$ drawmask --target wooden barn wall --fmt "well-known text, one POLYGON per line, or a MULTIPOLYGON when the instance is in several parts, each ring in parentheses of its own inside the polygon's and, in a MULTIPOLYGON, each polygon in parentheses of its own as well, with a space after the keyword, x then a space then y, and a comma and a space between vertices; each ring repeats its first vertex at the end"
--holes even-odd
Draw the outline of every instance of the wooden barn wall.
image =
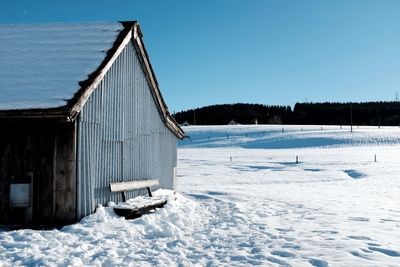
MULTIPOLYGON (((177 164, 176 145, 177 139, 174 135, 164 124, 158 111, 145 75, 133 44, 129 43, 125 48, 85 105, 79 116, 78 131, 78 213, 80 217, 93 212, 98 203, 105 204, 110 201, 122 201, 121 193, 109 193, 109 182, 130 181, 144 179, 159 179, 161 188, 174 188, 174 168, 177 164)), ((129 191, 126 197, 134 197, 140 194, 147 194, 146 190, 129 191)))
POLYGON ((24 218, 25 208, 10 208, 10 183, 28 183, 27 173, 33 172, 33 189, 32 220, 30 224, 39 225, 67 224, 76 220, 76 158, 74 140, 75 142, 75 124, 41 119, 8 121, 3 119, 0 123, 0 208, 0 224, 22 224, 26 222, 24 218))

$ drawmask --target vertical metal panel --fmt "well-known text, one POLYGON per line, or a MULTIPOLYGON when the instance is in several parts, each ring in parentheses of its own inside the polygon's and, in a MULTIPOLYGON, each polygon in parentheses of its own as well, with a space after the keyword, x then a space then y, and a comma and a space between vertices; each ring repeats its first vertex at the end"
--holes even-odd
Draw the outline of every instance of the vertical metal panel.
MULTIPOLYGON (((158 179, 160 183, 159 188, 173 188, 173 170, 177 163, 176 137, 167 129, 162 120, 155 104, 144 72, 133 44, 129 43, 120 55, 83 108, 79 116, 78 131, 78 216, 82 217, 93 212, 98 204, 105 204, 110 201, 118 202, 122 200, 121 194, 109 192, 109 182, 128 181, 144 179, 158 179)), ((128 192, 127 197, 134 197, 140 194, 146 194, 145 189, 128 192)))

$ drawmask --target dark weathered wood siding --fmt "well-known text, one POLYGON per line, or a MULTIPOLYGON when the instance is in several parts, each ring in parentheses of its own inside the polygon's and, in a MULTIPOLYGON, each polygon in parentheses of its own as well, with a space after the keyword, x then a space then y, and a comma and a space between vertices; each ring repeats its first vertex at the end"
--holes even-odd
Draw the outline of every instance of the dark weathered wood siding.
POLYGON ((9 208, 10 184, 28 182, 26 178, 28 172, 33 172, 33 205, 32 224, 37 225, 45 225, 66 224, 76 220, 76 173, 75 124, 46 119, 13 120, 0 119, 0 224, 19 224, 24 222, 24 211, 20 208, 9 208))

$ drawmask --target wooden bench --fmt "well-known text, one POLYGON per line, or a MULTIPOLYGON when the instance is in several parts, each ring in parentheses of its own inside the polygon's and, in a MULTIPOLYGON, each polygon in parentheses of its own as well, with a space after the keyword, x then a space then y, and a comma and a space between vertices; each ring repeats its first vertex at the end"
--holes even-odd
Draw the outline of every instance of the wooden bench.
MULTIPOLYGON (((153 197, 151 190, 151 187, 159 184, 159 181, 155 179, 151 180, 141 180, 124 182, 110 183, 110 191, 115 193, 121 192, 123 201, 126 202, 126 191, 128 191, 146 188, 148 193, 149 197, 153 197)), ((115 207, 114 210, 118 216, 122 216, 129 219, 139 217, 147 212, 156 208, 161 208, 168 202, 165 200, 161 200, 151 204, 139 207, 131 208, 123 207, 115 207)))

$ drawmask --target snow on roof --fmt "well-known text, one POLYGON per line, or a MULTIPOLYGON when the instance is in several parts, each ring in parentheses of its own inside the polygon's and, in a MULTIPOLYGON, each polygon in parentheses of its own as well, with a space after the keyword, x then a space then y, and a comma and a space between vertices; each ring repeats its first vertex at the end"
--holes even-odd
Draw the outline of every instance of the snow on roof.
POLYGON ((119 33, 123 28, 122 23, 78 23, 28 24, 0 25, 0 110, 33 109, 54 108, 66 105, 68 100, 72 99, 74 95, 80 88, 79 82, 84 80, 99 67, 106 56, 106 52, 111 48, 119 33))

